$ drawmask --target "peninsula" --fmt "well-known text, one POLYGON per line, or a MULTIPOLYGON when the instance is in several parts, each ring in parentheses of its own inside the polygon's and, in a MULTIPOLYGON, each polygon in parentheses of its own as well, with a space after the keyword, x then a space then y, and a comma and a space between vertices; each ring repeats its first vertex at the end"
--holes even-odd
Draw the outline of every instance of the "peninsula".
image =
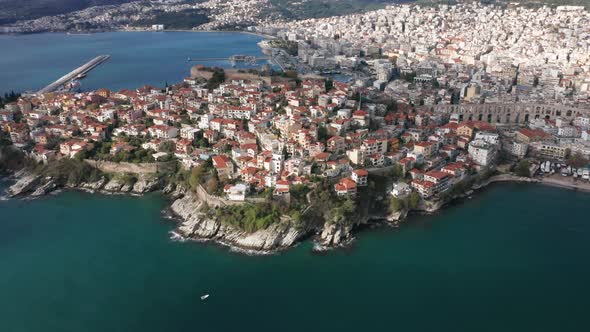
POLYGON ((433 212, 455 199, 467 196, 495 181, 538 182, 588 191, 590 144, 590 81, 587 33, 590 14, 580 7, 504 8, 471 4, 430 8, 411 5, 392 6, 375 12, 278 24, 265 21, 252 30, 276 37, 260 44, 274 63, 254 69, 224 69, 196 65, 182 82, 163 87, 144 86, 133 90, 60 91, 27 95, 6 95, 0 109, 1 146, 0 167, 17 180, 8 190, 8 196, 41 196, 59 188, 118 193, 143 193, 160 189, 172 198, 171 210, 180 220, 176 233, 180 237, 214 241, 254 252, 267 252, 289 247, 310 236, 323 248, 347 244, 359 226, 377 222, 399 223, 409 212, 433 212))

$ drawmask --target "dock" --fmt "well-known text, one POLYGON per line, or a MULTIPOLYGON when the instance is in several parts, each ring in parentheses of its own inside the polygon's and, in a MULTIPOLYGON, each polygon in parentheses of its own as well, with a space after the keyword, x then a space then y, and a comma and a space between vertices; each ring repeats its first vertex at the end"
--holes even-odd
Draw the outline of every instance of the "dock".
POLYGON ((37 94, 41 94, 51 92, 58 90, 65 85, 70 82, 76 79, 85 75, 92 70, 109 59, 110 59, 110 55, 101 55, 94 58, 83 65, 75 69, 69 73, 63 76, 54 82, 48 85, 37 92, 37 94))

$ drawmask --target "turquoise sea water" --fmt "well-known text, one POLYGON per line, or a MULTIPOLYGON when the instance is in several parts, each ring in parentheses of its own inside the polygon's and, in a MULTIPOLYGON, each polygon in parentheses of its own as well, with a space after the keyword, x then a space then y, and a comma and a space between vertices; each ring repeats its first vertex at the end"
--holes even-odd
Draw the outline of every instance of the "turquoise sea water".
MULTIPOLYGON (((163 87, 166 81, 171 84, 178 82, 189 75, 191 66, 196 63, 187 61, 188 57, 196 58, 211 57, 228 57, 235 54, 262 55, 260 48, 255 44, 263 38, 258 36, 238 33, 164 32, 112 32, 86 35, 69 35, 61 33, 49 33, 25 35, 0 35, 0 93, 13 90, 18 91, 35 91, 54 81, 98 55, 107 54, 112 56, 110 60, 91 71, 87 78, 82 81, 82 90, 105 88, 116 90, 123 88, 136 88, 147 84, 163 87)), ((203 63, 210 66, 231 66, 227 61, 214 61, 203 63)))
POLYGON ((277 255, 254 257, 240 255, 214 245, 170 241, 168 232, 174 226, 159 213, 168 205, 158 193, 142 197, 104 196, 69 192, 32 201, 0 201, 0 331, 15 332, 90 331, 478 331, 587 331, 590 324, 588 312, 590 304, 590 243, 589 194, 539 186, 510 184, 495 186, 471 199, 430 216, 412 216, 400 230, 386 227, 360 232, 351 248, 319 254, 313 253, 309 242, 277 255), (212 296, 204 302, 198 298, 208 292, 212 296))

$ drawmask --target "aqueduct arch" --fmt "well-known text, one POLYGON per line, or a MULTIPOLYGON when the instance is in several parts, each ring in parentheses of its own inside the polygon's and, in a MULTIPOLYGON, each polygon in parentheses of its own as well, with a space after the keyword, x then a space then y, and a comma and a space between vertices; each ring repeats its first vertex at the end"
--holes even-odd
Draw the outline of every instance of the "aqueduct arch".
POLYGON ((491 104, 464 104, 454 105, 450 104, 438 105, 433 106, 435 113, 454 114, 458 114, 460 121, 471 121, 475 120, 486 121, 491 123, 514 124, 523 124, 533 119, 537 119, 546 118, 550 119, 561 118, 568 120, 573 120, 576 116, 583 115, 590 116, 590 108, 573 107, 565 105, 525 104, 521 103, 509 104, 489 103, 491 104))

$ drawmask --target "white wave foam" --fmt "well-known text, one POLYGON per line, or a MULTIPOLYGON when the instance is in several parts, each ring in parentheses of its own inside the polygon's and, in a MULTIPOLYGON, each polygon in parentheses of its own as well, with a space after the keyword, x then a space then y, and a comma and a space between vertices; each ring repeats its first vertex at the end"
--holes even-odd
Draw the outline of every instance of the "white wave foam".
POLYGON ((177 242, 183 242, 187 241, 187 238, 186 238, 180 234, 174 231, 170 231, 169 234, 171 235, 170 238, 172 241, 177 242))

